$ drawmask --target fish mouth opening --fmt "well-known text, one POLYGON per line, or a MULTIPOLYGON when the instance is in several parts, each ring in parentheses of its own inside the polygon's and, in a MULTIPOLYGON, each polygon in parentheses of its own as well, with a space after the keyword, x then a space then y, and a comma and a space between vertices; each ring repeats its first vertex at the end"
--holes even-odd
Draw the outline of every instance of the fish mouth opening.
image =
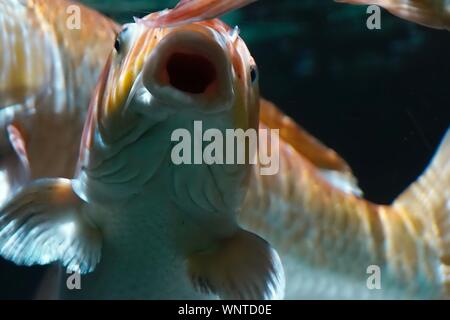
POLYGON ((186 30, 178 29, 165 36, 147 58, 143 71, 143 85, 151 94, 154 99, 179 110, 195 109, 204 112, 217 112, 230 109, 234 102, 233 74, 231 60, 226 46, 217 35, 208 33, 207 29, 201 28, 200 29, 186 30))
POLYGON ((207 58, 199 54, 192 53, 174 52, 169 58, 167 64, 166 69, 170 84, 175 88, 183 92, 190 94, 201 94, 207 91, 207 90, 217 79, 217 72, 213 63, 207 58))

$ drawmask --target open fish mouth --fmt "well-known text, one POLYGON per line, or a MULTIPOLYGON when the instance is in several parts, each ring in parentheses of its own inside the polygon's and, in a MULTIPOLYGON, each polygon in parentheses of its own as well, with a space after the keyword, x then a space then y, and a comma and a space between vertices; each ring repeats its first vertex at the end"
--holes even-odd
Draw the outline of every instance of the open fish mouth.
POLYGON ((216 112, 230 109, 234 101, 233 76, 231 64, 225 41, 221 41, 214 31, 207 28, 195 26, 189 30, 175 30, 171 32, 157 45, 148 58, 143 69, 142 78, 143 85, 156 99, 161 100, 175 107, 200 109, 204 112, 216 112))
POLYGON ((217 72, 215 66, 208 58, 196 53, 188 53, 179 51, 172 53, 168 60, 166 67, 167 76, 171 86, 183 92, 194 94, 201 94, 207 91, 207 89, 217 81, 217 72))

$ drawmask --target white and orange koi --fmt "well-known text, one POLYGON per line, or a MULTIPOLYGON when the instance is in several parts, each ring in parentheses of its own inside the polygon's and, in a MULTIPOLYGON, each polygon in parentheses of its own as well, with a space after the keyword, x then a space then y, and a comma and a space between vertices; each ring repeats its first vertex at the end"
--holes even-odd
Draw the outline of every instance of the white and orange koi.
MULTIPOLYGON (((269 102, 259 98, 255 63, 244 43, 233 30, 218 20, 200 21, 198 12, 166 27, 148 28, 145 21, 155 21, 171 12, 164 11, 147 17, 137 23, 126 25, 116 41, 116 49, 110 56, 91 103, 80 150, 77 175, 72 179, 40 179, 24 188, 0 210, 0 254, 18 264, 33 265, 57 261, 69 269, 93 274, 83 277, 83 291, 70 293, 61 286, 60 298, 213 298, 215 294, 222 298, 421 298, 444 298, 450 295, 450 137, 448 133, 428 170, 389 207, 364 201, 349 166, 332 150, 321 144, 269 102), (280 130, 280 172, 274 176, 261 176, 258 166, 208 165, 173 165, 170 158, 171 132, 176 128, 191 128, 194 120, 201 120, 208 128, 271 128, 280 130), (378 266, 382 273, 382 290, 367 288, 368 266, 378 266), (238 222, 253 232, 245 231, 238 226, 238 222)), ((235 4, 225 0, 231 9, 235 4)))
POLYGON ((272 104, 262 100, 260 126, 280 129, 280 173, 275 176, 260 176, 256 167, 241 213, 240 221, 248 228, 268 240, 280 254, 286 275, 286 299, 413 299, 450 298, 450 130, 447 134, 427 171, 408 189, 389 206, 372 203, 363 198, 349 167, 333 150, 329 149, 312 137, 272 104), (367 284, 371 274, 366 272, 375 266, 380 272, 380 290, 373 290, 367 284))
MULTIPOLYGON (((76 293, 63 289, 60 297, 107 298, 207 298, 262 299, 282 298, 284 293, 284 277, 282 265, 275 250, 262 238, 239 227, 237 218, 247 187, 251 170, 250 165, 174 165, 171 160, 171 133, 178 128, 190 128, 194 120, 201 120, 204 126, 220 130, 256 128, 259 97, 256 67, 246 46, 235 31, 217 19, 165 28, 149 28, 142 23, 126 24, 117 39, 115 48, 108 60, 91 103, 81 144, 77 175, 72 180, 59 178, 36 180, 18 192, 2 209, 0 220, 0 252, 3 257, 22 265, 43 264, 58 261, 70 270, 85 273, 94 272, 83 281, 83 290, 76 293)), ((156 13, 146 18, 150 20, 162 14, 156 13)))
POLYGON ((2 128, 0 138, 0 179, 1 198, 4 199, 14 187, 34 178, 57 176, 69 177, 73 174, 76 162, 77 146, 79 142, 88 104, 99 75, 114 42, 115 36, 120 29, 115 23, 98 13, 76 2, 64 0, 55 1, 39 0, 0 0, 0 127, 2 128), (68 24, 72 8, 76 8, 80 24, 77 28, 71 28, 68 24), (25 161, 21 153, 25 146, 30 161, 25 161))

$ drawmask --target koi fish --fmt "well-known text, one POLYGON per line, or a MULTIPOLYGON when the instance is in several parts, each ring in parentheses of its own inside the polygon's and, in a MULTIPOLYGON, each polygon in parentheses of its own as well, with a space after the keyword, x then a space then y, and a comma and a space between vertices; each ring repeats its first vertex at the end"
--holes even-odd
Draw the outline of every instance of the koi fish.
POLYGON ((97 80, 113 44, 119 28, 114 22, 94 11, 78 3, 64 0, 57 1, 35 0, 0 0, 0 98, 0 176, 1 202, 16 188, 30 180, 40 177, 72 177, 75 168, 79 142, 88 105, 97 80), (70 24, 71 19, 79 19, 79 26, 70 24))
POLYGON ((334 0, 337 2, 352 4, 369 5, 377 5, 383 7, 391 13, 403 19, 436 29, 441 29, 450 30, 450 6, 447 0, 368 0, 334 0))
MULTIPOLYGON (((307 298, 366 298, 447 297, 449 290, 449 235, 450 132, 446 136, 427 172, 390 206, 382 206, 365 201, 349 166, 338 154, 315 139, 271 103, 259 98, 257 68, 243 42, 232 29, 216 20, 202 22, 179 24, 174 28, 144 28, 145 23, 130 24, 120 33, 91 103, 80 149, 77 175, 72 179, 39 179, 23 189, 5 205, 0 214, 0 254, 19 264, 32 265, 58 261, 69 269, 92 274, 83 277, 83 290, 75 293, 61 288, 60 297, 109 298, 211 298, 210 292, 222 298, 273 298, 285 296, 290 299, 307 298), (280 172, 274 176, 261 176, 259 166, 225 169, 221 166, 172 166, 168 155, 170 131, 175 127, 190 128, 194 119, 203 119, 211 128, 272 128, 280 130, 280 172), (368 290, 366 269, 377 265, 382 271, 382 290, 368 290), (232 83, 234 102, 226 103, 230 95, 217 92, 229 92, 226 78, 232 83), (209 62, 215 67, 217 77, 211 77, 210 69, 209 62), (237 227, 238 223, 259 236, 237 227), (287 282, 283 281, 284 266, 287 282)), ((152 21, 168 12, 161 12, 145 18, 152 21)))
POLYGON ((260 168, 255 167, 248 193, 242 207, 240 221, 247 228, 268 240, 278 251, 285 269, 287 283, 285 297, 289 299, 387 299, 450 298, 450 129, 429 167, 422 176, 389 206, 372 203, 364 199, 348 164, 333 151, 311 136, 270 102, 262 100, 260 125, 269 128, 280 128, 280 173, 274 176, 263 176, 258 174, 260 168), (381 290, 371 290, 367 284, 371 274, 366 270, 380 272, 381 290))
MULTIPOLYGON (((425 172, 390 205, 379 205, 365 200, 348 164, 333 151, 311 136, 270 102, 261 100, 260 125, 271 128, 280 128, 280 173, 273 177, 259 175, 257 166, 241 212, 240 220, 243 225, 267 239, 277 250, 284 265, 287 282, 285 297, 291 299, 450 299, 450 129, 446 134, 439 148, 425 172), (377 276, 379 284, 372 288, 371 275, 377 276)), ((347 0, 348 3, 377 4, 408 20, 437 28, 448 26, 442 1, 408 1, 396 4, 399 1, 367 1, 347 0)))
MULTIPOLYGON (((93 273, 83 278, 83 291, 71 292, 62 284, 60 298, 183 298, 266 299, 282 298, 285 286, 283 268, 277 253, 266 240, 239 227, 237 219, 251 173, 250 165, 174 165, 171 159, 171 133, 178 128, 190 128, 194 121, 201 120, 205 128, 216 128, 223 133, 227 129, 256 129, 258 122, 259 93, 254 60, 237 32, 218 20, 190 23, 188 18, 187 23, 173 27, 148 28, 143 22, 125 25, 119 34, 91 102, 81 143, 77 173, 72 179, 50 178, 35 180, 23 188, 0 210, 0 255, 20 265, 46 264, 57 261, 71 272, 93 273)), ((148 19, 158 18, 163 13, 153 13, 148 19)))

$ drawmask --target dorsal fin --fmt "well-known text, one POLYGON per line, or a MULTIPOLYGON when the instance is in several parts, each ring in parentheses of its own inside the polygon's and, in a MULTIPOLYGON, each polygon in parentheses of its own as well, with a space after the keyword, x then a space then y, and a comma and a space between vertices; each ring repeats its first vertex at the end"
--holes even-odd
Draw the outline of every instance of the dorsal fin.
POLYGON ((343 172, 351 172, 350 166, 333 150, 325 146, 289 117, 281 112, 274 104, 264 99, 261 99, 260 106, 260 121, 269 128, 274 129, 280 129, 280 137, 292 146, 298 152, 319 168, 343 172))
POLYGON ((340 157, 337 153, 320 142, 289 117, 281 112, 273 103, 261 98, 260 105, 260 121, 262 125, 272 129, 280 129, 280 138, 292 147, 302 156, 313 164, 317 168, 324 179, 333 186, 345 192, 361 196, 362 192, 357 185, 357 180, 353 175, 350 167, 345 160, 340 157))
POLYGON ((151 28, 160 27, 168 27, 215 19, 227 13, 245 6, 258 0, 232 0, 234 1, 226 0, 181 0, 175 8, 166 12, 164 12, 158 16, 153 15, 137 20, 140 22, 151 28))

